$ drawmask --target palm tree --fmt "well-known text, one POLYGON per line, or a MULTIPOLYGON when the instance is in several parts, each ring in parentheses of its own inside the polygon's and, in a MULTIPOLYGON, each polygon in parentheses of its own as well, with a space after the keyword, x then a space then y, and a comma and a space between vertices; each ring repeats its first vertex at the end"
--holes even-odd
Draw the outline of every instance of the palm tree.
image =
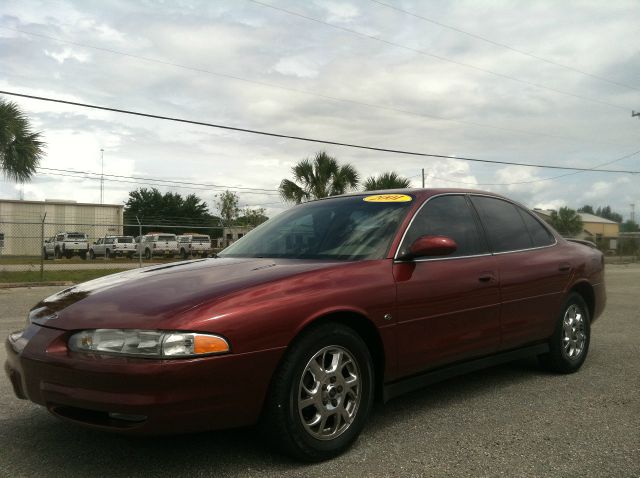
POLYGON ((0 100, 0 169, 7 178, 20 183, 28 181, 36 171, 38 165, 44 153, 45 144, 41 139, 41 133, 32 131, 29 121, 25 114, 21 111, 16 103, 0 100))
POLYGON ((376 177, 372 176, 366 179, 363 189, 364 191, 368 191, 392 189, 400 189, 409 188, 411 185, 411 181, 407 178, 400 176, 394 172, 386 172, 376 177))
POLYGON ((354 167, 348 164, 340 166, 335 158, 322 151, 315 154, 314 160, 304 159, 292 168, 294 181, 283 179, 280 184, 279 189, 281 195, 284 200, 289 202, 300 203, 304 201, 342 194, 357 186, 359 177, 354 167))
POLYGON ((567 207, 561 207, 558 212, 553 211, 551 215, 550 221, 553 227, 563 236, 574 236, 583 230, 583 223, 581 217, 576 212, 576 211, 567 207))

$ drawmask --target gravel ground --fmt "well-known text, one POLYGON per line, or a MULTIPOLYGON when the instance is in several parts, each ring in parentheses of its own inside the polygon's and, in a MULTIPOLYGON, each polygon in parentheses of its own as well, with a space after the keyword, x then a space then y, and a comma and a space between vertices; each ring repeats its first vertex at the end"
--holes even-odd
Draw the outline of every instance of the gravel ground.
MULTIPOLYGON (((157 438, 131 438, 97 432, 61 422, 36 405, 14 398, 8 379, 0 377, 0 476, 110 476, 114 477, 153 476, 191 477, 210 476, 339 476, 343 477, 396 476, 546 476, 639 477, 640 469, 640 264, 609 266, 607 270, 609 303, 604 314, 593 326, 590 355, 580 372, 566 377, 541 372, 534 360, 525 360, 456 378, 399 398, 377 409, 356 445, 344 455, 329 462, 305 466, 270 452, 251 429, 157 438)), ((27 310, 39 299, 59 289, 51 288, 0 289, 0 336, 23 326, 27 310)), ((0 360, 4 361, 5 353, 2 347, 0 360)))

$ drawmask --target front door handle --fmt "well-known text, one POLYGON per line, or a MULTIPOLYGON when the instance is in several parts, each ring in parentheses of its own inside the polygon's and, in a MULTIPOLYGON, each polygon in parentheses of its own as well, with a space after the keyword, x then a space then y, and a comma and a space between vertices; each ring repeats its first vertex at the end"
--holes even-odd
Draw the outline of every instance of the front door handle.
POLYGON ((486 273, 482 273, 478 278, 479 281, 482 282, 490 282, 494 280, 494 276, 493 273, 489 272, 484 272, 486 273))
POLYGON ((561 272, 569 272, 571 269, 571 265, 568 263, 560 263, 558 267, 558 270, 561 272))

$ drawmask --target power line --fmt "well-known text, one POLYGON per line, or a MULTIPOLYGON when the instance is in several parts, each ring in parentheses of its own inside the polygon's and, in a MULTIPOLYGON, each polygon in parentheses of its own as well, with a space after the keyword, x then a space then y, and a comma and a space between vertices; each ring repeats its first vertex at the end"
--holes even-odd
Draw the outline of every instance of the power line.
POLYGON ((558 67, 566 69, 600 81, 621 87, 633 90, 640 91, 640 88, 616 81, 561 63, 511 46, 500 42, 495 41, 483 36, 469 32, 453 26, 435 20, 378 0, 369 0, 372 2, 396 11, 422 20, 473 38, 511 51, 558 67))
MULTIPOLYGON (((548 165, 492 160, 458 156, 418 152, 362 145, 283 134, 251 129, 185 119, 139 112, 135 111, 101 106, 58 99, 25 94, 0 90, 1 94, 81 107, 151 118, 209 127, 265 136, 322 144, 372 151, 422 157, 430 157, 451 160, 457 160, 489 164, 512 165, 536 168, 582 171, 591 171, 591 168, 585 168, 554 165, 548 165)), ((616 173, 640 174, 640 171, 602 169, 597 172, 616 173)))
POLYGON ((532 180, 507 183, 480 183, 460 181, 431 175, 432 178, 455 183, 482 186, 506 186, 535 183, 559 179, 565 177, 583 173, 590 171, 593 172, 603 171, 597 169, 597 168, 627 159, 636 155, 640 154, 640 150, 634 152, 618 158, 597 165, 587 170, 581 170, 551 177, 532 180))
POLYGON ((522 79, 470 64, 431 53, 427 51, 415 48, 361 32, 334 24, 309 16, 280 7, 262 2, 258 0, 246 0, 255 4, 324 25, 334 29, 352 34, 363 38, 373 40, 391 46, 409 51, 441 61, 453 64, 485 73, 498 77, 520 83, 537 88, 547 90, 559 94, 626 111, 628 111, 628 108, 601 100, 594 98, 584 96, 546 86, 527 80, 522 79))
POLYGON ((8 27, 0 26, 2 29, 57 42, 131 58, 143 61, 182 69, 261 86, 326 99, 333 101, 386 111, 399 113, 433 120, 451 122, 475 127, 515 133, 530 136, 538 136, 583 143, 588 142, 595 144, 615 144, 608 141, 597 141, 570 136, 558 135, 493 125, 466 120, 451 118, 389 106, 365 102, 349 98, 335 96, 303 89, 285 86, 269 82, 254 80, 234 75, 214 71, 202 68, 185 65, 169 61, 134 54, 118 50, 66 40, 51 36, 8 27))
MULTIPOLYGON (((136 176, 132 176, 109 174, 104 174, 106 176, 120 178, 170 183, 175 184, 179 184, 201 186, 214 189, 232 189, 254 191, 273 193, 279 191, 276 189, 246 187, 223 185, 175 180, 171 180, 159 178, 153 178, 136 176)), ((38 167, 38 169, 51 171, 87 174, 99 176, 104 173, 85 171, 42 167, 38 167)))
MULTIPOLYGON (((158 183, 135 181, 130 181, 122 179, 114 179, 105 177, 104 180, 107 181, 120 183, 144 185, 149 186, 161 186, 179 188, 184 189, 197 190, 212 191, 212 188, 192 186, 177 185, 162 183, 158 183)), ((41 175, 52 176, 71 177, 81 179, 98 180, 101 178, 90 176, 84 173, 72 174, 48 172, 40 173, 41 175)), ((279 194, 275 193, 261 192, 251 191, 239 191, 240 193, 245 194, 265 195, 276 196, 279 194)))

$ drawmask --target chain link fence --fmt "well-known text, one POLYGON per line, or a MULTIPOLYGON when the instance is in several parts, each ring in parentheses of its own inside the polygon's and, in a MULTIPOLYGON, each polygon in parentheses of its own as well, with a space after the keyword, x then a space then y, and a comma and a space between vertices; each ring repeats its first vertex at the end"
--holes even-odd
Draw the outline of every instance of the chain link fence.
POLYGON ((36 282, 41 281, 82 281, 111 273, 150 265, 213 255, 248 232, 250 227, 237 226, 225 227, 218 225, 187 225, 176 223, 151 224, 147 223, 104 223, 48 222, 46 216, 21 220, 0 218, 0 283, 36 282))

